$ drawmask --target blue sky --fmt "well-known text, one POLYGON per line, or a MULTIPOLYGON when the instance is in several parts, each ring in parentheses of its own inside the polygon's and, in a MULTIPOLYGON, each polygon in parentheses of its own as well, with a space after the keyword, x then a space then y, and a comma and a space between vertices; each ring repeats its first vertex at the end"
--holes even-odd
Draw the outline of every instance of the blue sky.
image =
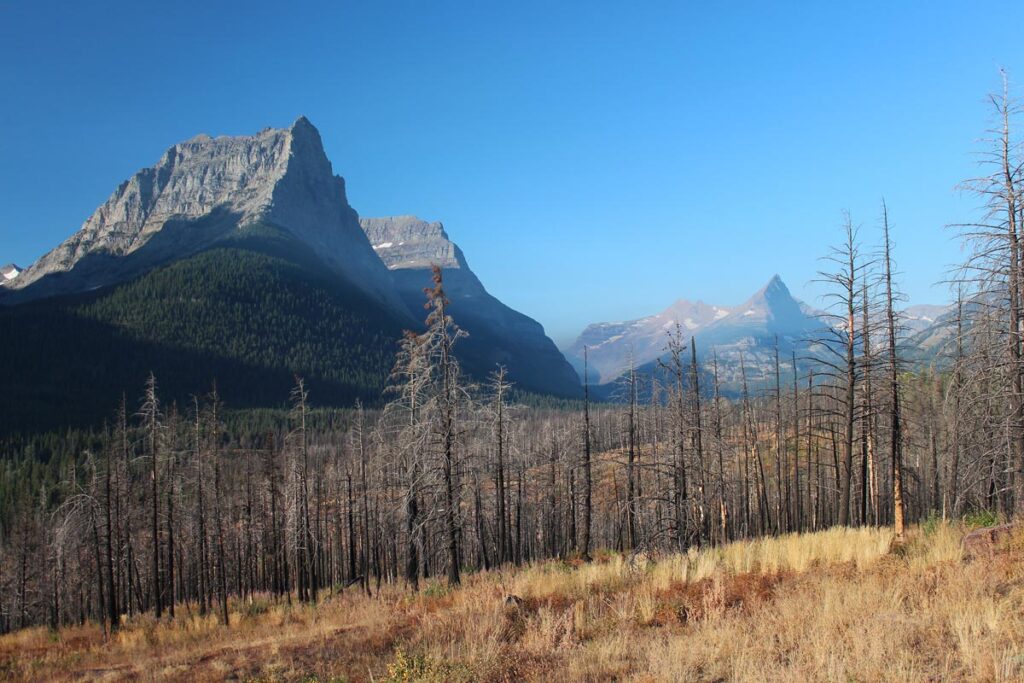
POLYGON ((976 200, 955 192, 956 183, 974 174, 978 141, 990 121, 985 94, 999 87, 999 66, 1024 81, 1020 35, 1024 5, 1006 2, 837 3, 369 2, 0 2, 0 260, 27 264, 73 232, 125 177, 156 162, 166 147, 197 134, 247 134, 307 115, 320 130, 336 172, 346 177, 351 204, 364 216, 411 213, 444 223, 492 294, 541 321, 557 341, 564 342, 589 322, 649 315, 681 297, 735 305, 778 272, 798 297, 816 303, 818 259, 840 236, 841 211, 848 208, 868 241, 874 238, 881 197, 889 203, 903 288, 914 303, 942 302, 948 293, 938 282, 961 254, 945 225, 970 217, 976 200))

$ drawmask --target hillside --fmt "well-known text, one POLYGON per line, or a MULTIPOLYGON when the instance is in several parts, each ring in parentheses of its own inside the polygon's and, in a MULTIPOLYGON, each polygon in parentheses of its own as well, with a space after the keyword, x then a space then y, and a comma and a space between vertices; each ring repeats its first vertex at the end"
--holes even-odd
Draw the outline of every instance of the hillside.
POLYGON ((205 393, 215 379, 222 397, 234 407, 285 406, 296 373, 308 379, 312 398, 319 404, 351 404, 356 398, 377 401, 391 367, 396 342, 408 320, 388 312, 359 289, 336 275, 315 253, 284 230, 256 224, 202 252, 155 269, 134 280, 88 292, 0 308, 0 334, 5 340, 5 353, 0 356, 0 382, 5 388, 0 404, 11 426, 23 431, 95 423, 112 415, 124 390, 132 407, 152 370, 168 400, 187 406, 191 395, 205 393))
POLYGON ((1024 671, 1017 646, 1024 624, 1018 605, 1024 597, 1024 557, 1016 544, 989 560, 964 562, 960 545, 961 528, 939 523, 915 529, 907 545, 890 551, 891 533, 877 529, 843 529, 741 542, 679 556, 601 555, 595 563, 548 561, 524 568, 480 572, 452 591, 433 581, 418 595, 387 583, 371 598, 357 587, 332 591, 317 607, 292 605, 263 596, 232 603, 229 629, 217 624, 216 619, 182 611, 176 620, 157 623, 148 615, 130 619, 108 643, 97 624, 67 628, 54 635, 39 627, 0 637, 0 669, 8 680, 71 680, 83 674, 91 678, 168 680, 231 679, 318 681, 548 681, 633 680, 637 681, 890 680, 1018 680, 1024 671))
POLYGON ((457 353, 464 370, 482 381, 501 364, 507 368, 509 378, 518 389, 561 397, 582 398, 581 386, 572 368, 538 322, 506 305, 489 293, 470 267, 461 249, 450 240, 441 222, 427 222, 412 215, 382 218, 363 218, 360 222, 377 254, 390 270, 395 284, 412 317, 423 317, 423 289, 431 284, 431 265, 442 267, 452 316, 468 336, 459 342, 457 353))

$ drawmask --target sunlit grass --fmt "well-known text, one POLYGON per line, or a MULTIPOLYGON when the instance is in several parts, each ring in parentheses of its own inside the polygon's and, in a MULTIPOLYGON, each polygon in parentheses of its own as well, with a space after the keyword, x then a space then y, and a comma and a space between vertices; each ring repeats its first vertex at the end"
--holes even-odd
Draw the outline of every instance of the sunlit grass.
POLYGON ((0 677, 13 680, 140 679, 173 680, 542 680, 578 681, 773 680, 966 680, 1007 681, 1024 679, 1024 558, 1018 545, 986 562, 963 562, 960 527, 940 523, 910 530, 906 542, 895 546, 889 529, 841 529, 752 540, 665 556, 607 554, 590 564, 549 561, 522 568, 469 574, 454 591, 436 580, 415 595, 398 586, 387 586, 372 599, 354 589, 326 598, 317 607, 273 602, 268 595, 231 603, 231 628, 222 627, 215 616, 180 608, 174 622, 143 615, 132 618, 107 642, 98 624, 69 628, 55 634, 41 627, 0 637, 0 677), (519 606, 505 604, 508 594, 522 599, 519 606))

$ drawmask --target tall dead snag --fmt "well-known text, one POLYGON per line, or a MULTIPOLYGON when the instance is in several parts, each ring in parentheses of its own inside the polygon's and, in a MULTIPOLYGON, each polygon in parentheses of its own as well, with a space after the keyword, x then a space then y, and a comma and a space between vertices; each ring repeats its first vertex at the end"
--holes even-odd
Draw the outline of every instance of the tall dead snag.
POLYGON ((444 515, 449 584, 457 586, 460 582, 460 495, 456 457, 457 425, 457 412, 464 393, 459 384, 460 376, 459 366, 453 354, 453 347, 456 341, 465 334, 455 324, 448 312, 449 303, 444 290, 441 268, 435 265, 432 269, 433 287, 426 289, 428 311, 426 341, 438 387, 434 399, 435 423, 435 434, 440 444, 441 469, 445 496, 445 508, 444 515))
POLYGON ((219 450, 221 435, 220 413, 221 403, 215 382, 209 396, 209 423, 210 453, 214 468, 214 508, 217 562, 216 573, 218 581, 218 595, 220 603, 221 620, 224 625, 229 625, 227 571, 224 537, 223 507, 223 484, 219 450))
POLYGON ((198 559, 199 563, 198 572, 199 610, 201 615, 206 615, 210 608, 211 604, 210 596, 212 591, 209 567, 210 563, 208 544, 208 526, 205 491, 206 485, 206 469, 204 459, 204 448, 202 424, 202 412, 198 397, 193 396, 194 422, 194 463, 196 474, 197 507, 198 559))
POLYGON ((112 484, 113 476, 113 462, 112 451, 114 447, 114 443, 108 443, 105 449, 105 489, 104 504, 105 512, 106 564, 106 577, 107 617, 110 622, 110 632, 116 631, 119 625, 114 569, 115 564, 114 551, 114 530, 113 499, 114 493, 112 484))
MULTIPOLYGON (((166 501, 166 546, 167 550, 165 587, 167 593, 166 602, 170 619, 175 619, 175 605, 177 598, 176 586, 174 504, 174 500, 176 485, 176 456, 172 438, 172 445, 167 450, 165 479, 166 501)), ((173 403, 168 418, 168 432, 173 435, 178 432, 177 426, 178 418, 176 410, 173 403)))
MULTIPOLYGON (((423 468, 420 457, 423 452, 421 414, 423 397, 429 377, 422 338, 413 332, 406 331, 401 341, 391 379, 393 385, 389 388, 399 396, 387 405, 384 412, 385 423, 393 415, 397 424, 391 437, 398 452, 399 464, 404 480, 404 524, 406 536, 406 563, 404 572, 406 580, 414 591, 418 589, 420 566, 420 551, 417 531, 421 522, 419 506, 420 490, 423 468)), ((363 450, 360 444, 360 456, 363 450)), ((361 432, 361 424, 357 426, 361 432)))
POLYGON ((303 378, 296 376, 296 382, 291 393, 291 403, 292 437, 297 443, 299 466, 298 514, 299 518, 298 560, 297 575, 299 579, 299 599, 308 602, 317 603, 317 572, 314 549, 315 540, 310 516, 309 493, 310 467, 309 460, 308 427, 308 394, 303 378))
POLYGON ((775 529, 776 533, 782 533, 789 530, 786 519, 789 513, 788 506, 788 499, 784 495, 784 489, 789 485, 784 485, 783 476, 785 453, 785 443, 782 426, 782 405, 780 364, 778 338, 776 334, 774 345, 774 378, 775 382, 774 395, 775 419, 774 431, 775 439, 774 447, 775 453, 776 479, 776 487, 777 491, 775 529))
POLYGON ((361 542, 362 550, 360 557, 361 586, 368 596, 372 595, 372 590, 370 586, 371 557, 371 534, 370 527, 371 517, 369 499, 369 484, 368 480, 369 452, 366 441, 365 411, 360 400, 357 400, 355 421, 353 426, 352 435, 354 449, 358 459, 361 493, 361 542))
POLYGON ((871 522, 878 523, 878 505, 875 476, 874 409, 873 369, 877 360, 871 343, 872 333, 872 309, 867 280, 863 278, 861 287, 862 295, 862 366, 860 423, 861 461, 861 522, 865 524, 871 522), (874 516, 869 520, 869 514, 874 516))
POLYGON ((680 551, 685 552, 689 546, 687 476, 685 457, 687 428, 686 391, 684 381, 683 356, 686 346, 679 324, 669 333, 666 349, 668 353, 668 363, 659 360, 659 365, 669 372, 673 380, 672 395, 673 410, 672 415, 674 450, 672 498, 674 513, 674 532, 676 544, 680 551))
POLYGON ((838 516, 838 525, 847 526, 851 523, 851 500, 853 476, 854 442, 854 430, 857 412, 856 397, 858 378, 857 350, 860 345, 860 332, 857 319, 859 286, 864 266, 861 260, 857 233, 848 213, 844 213, 843 229, 844 240, 840 246, 832 248, 825 260, 836 268, 830 272, 819 272, 820 280, 832 289, 826 295, 830 301, 833 321, 824 339, 819 340, 831 353, 833 357, 823 359, 822 364, 831 381, 841 393, 841 397, 837 397, 843 422, 839 479, 840 496, 838 516))
MULTIPOLYGON (((745 456, 745 478, 749 477, 749 461, 752 456, 756 460, 755 485, 759 513, 757 533, 764 534, 768 532, 771 522, 768 501, 768 488, 763 459, 759 448, 757 428, 754 421, 749 392, 746 365, 744 355, 740 352, 739 357, 742 382, 741 398, 742 403, 743 436, 745 456)), ((749 497, 749 483, 746 490, 749 497)))
POLYGON ((626 495, 627 547, 631 550, 636 548, 636 522, 637 508, 635 479, 636 479, 635 465, 636 453, 636 428, 637 380, 634 361, 631 354, 628 378, 628 399, 627 450, 626 495))
POLYGON ((492 397, 492 414, 494 434, 495 462, 495 479, 496 515, 495 526, 497 533, 498 564, 510 563, 512 559, 510 536, 511 532, 506 475, 506 432, 507 428, 506 407, 507 395, 511 385, 508 381, 505 367, 500 365, 497 370, 491 373, 490 386, 492 397))
POLYGON ((721 406, 721 398, 717 357, 717 352, 713 352, 713 381, 714 385, 713 404, 713 432, 718 470, 717 485, 719 516, 719 526, 718 543, 725 543, 728 538, 728 514, 725 499, 725 477, 722 428, 723 422, 721 406))
POLYGON ((699 373, 700 369, 698 364, 695 338, 691 336, 689 376, 691 415, 690 423, 691 427, 691 450, 694 455, 697 472, 699 510, 698 518, 699 539, 708 538, 708 529, 706 473, 704 459, 704 444, 699 373))
POLYGON ((584 411, 583 438, 584 442, 583 455, 583 503, 582 540, 580 546, 581 555, 585 561, 590 561, 592 518, 592 478, 591 445, 590 404, 588 350, 585 345, 584 350, 584 411))
POLYGON ((159 484, 158 480, 161 432, 161 416, 155 376, 151 372, 146 383, 143 401, 140 411, 144 424, 147 453, 150 459, 151 501, 151 598, 156 616, 159 620, 163 613, 160 553, 159 510, 159 484))
POLYGON ((988 171, 986 175, 968 181, 963 185, 983 199, 985 212, 977 222, 957 226, 969 253, 959 276, 961 285, 966 287, 971 305, 964 310, 971 317, 966 331, 972 338, 970 346, 973 355, 989 355, 989 363, 979 368, 977 381, 985 388, 985 401, 991 401, 991 409, 984 413, 992 433, 1004 434, 999 449, 1005 453, 1005 464, 993 463, 993 486, 997 505, 1003 506, 1004 496, 998 493, 1012 485, 1015 515, 1024 514, 1024 364, 1022 356, 1022 315, 1024 296, 1020 224, 1024 214, 1021 198, 1023 175, 1020 145, 1011 129, 1013 121, 1020 111, 1018 104, 1010 98, 1007 77, 1004 71, 1002 92, 989 97, 998 122, 989 132, 989 148, 983 155, 982 166, 988 171))
POLYGON ((952 501, 950 505, 954 517, 959 516, 961 503, 960 472, 961 452, 963 441, 961 432, 962 428, 962 397, 964 385, 964 374, 965 358, 963 338, 964 308, 963 288, 959 285, 957 292, 955 330, 955 349, 953 373, 949 390, 952 395, 953 406, 952 427, 952 461, 950 466, 949 481, 947 488, 952 494, 952 501))
POLYGON ((894 297, 892 279, 892 247, 887 208, 883 200, 882 206, 883 218, 883 246, 884 274, 886 293, 886 314, 888 338, 888 356, 890 391, 891 460, 893 493, 893 521, 896 537, 902 541, 904 535, 904 522, 902 444, 902 421, 899 380, 899 359, 897 351, 897 321, 894 306, 894 297))
POLYGON ((800 418, 798 384, 798 367, 795 349, 792 353, 793 425, 794 432, 793 441, 794 445, 793 450, 794 455, 793 470, 794 516, 795 530, 799 532, 803 531, 803 510, 800 477, 800 418))

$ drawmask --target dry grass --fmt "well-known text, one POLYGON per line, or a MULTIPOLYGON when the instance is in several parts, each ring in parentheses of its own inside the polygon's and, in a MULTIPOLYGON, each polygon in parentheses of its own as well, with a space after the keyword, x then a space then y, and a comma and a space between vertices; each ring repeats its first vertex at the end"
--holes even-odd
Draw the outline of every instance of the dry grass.
POLYGON ((35 628, 0 638, 0 678, 19 680, 242 680, 435 681, 602 680, 821 681, 1024 680, 1024 555, 1018 542, 992 560, 964 563, 960 550, 960 530, 940 525, 927 534, 915 529, 906 545, 893 549, 889 531, 869 529, 832 531, 765 539, 671 557, 611 557, 586 565, 549 562, 512 572, 492 572, 468 576, 460 589, 449 592, 439 583, 414 596, 394 586, 372 600, 352 591, 312 608, 261 603, 235 606, 230 630, 219 627, 213 619, 187 615, 170 624, 143 617, 131 621, 108 643, 96 625, 67 629, 58 634, 35 628), (507 593, 523 599, 518 607, 504 605, 507 593))

